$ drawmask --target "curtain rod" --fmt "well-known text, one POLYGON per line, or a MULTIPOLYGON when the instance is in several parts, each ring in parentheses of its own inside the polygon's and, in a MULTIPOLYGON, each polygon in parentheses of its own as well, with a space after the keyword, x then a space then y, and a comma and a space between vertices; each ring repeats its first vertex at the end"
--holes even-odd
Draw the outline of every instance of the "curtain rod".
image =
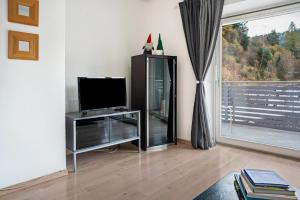
POLYGON ((276 6, 274 6, 270 7, 257 10, 253 11, 251 11, 243 13, 232 15, 221 18, 222 19, 227 19, 229 18, 236 17, 244 15, 256 13, 264 11, 266 11, 274 9, 281 8, 286 6, 290 6, 300 4, 300 1, 297 2, 289 3, 288 3, 276 6))

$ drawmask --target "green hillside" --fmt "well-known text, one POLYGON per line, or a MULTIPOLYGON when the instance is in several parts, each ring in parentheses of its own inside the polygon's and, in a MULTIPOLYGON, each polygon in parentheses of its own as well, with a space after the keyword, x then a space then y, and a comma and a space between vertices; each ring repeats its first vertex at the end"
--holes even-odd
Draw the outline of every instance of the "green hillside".
POLYGON ((223 81, 291 81, 300 80, 300 29, 297 28, 294 22, 290 22, 287 26, 287 31, 280 33, 273 30, 268 34, 253 37, 249 37, 248 34, 247 22, 241 23, 223 26, 222 33, 222 45, 223 49, 222 68, 222 77, 223 81))

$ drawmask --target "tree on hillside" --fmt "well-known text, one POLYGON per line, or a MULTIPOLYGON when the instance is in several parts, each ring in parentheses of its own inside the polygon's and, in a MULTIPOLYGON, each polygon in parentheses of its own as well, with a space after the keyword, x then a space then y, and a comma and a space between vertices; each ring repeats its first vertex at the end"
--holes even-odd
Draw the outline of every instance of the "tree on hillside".
POLYGON ((239 42, 243 47, 244 50, 247 50, 249 43, 248 31, 249 31, 248 27, 246 26, 247 22, 239 22, 241 23, 237 23, 232 26, 238 31, 239 35, 239 42))
POLYGON ((269 61, 273 59, 273 56, 270 50, 271 49, 261 47, 257 52, 258 69, 257 79, 262 80, 265 78, 265 71, 268 65, 269 61))
POLYGON ((288 29, 289 32, 293 32, 297 31, 297 29, 296 24, 292 21, 291 21, 289 26, 288 29))
POLYGON ((287 33, 286 31, 285 42, 285 47, 289 50, 295 55, 296 55, 299 50, 300 46, 300 36, 296 26, 294 22, 292 21, 289 26, 287 33))
POLYGON ((266 38, 270 45, 271 44, 272 46, 280 44, 279 43, 279 34, 274 30, 272 30, 271 33, 268 34, 266 38))
POLYGON ((222 32, 223 40, 224 38, 227 42, 231 43, 238 37, 238 33, 237 32, 233 26, 234 25, 227 25, 223 27, 222 32))
POLYGON ((279 55, 276 60, 275 62, 276 72, 277 78, 281 80, 282 81, 286 80, 285 79, 285 76, 287 72, 286 73, 286 69, 285 69, 280 55, 279 55))

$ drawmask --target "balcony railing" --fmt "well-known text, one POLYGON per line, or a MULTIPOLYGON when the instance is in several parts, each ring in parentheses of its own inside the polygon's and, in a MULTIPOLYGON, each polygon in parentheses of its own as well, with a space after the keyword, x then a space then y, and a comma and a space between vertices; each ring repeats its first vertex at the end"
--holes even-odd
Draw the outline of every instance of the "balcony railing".
POLYGON ((282 81, 278 82, 272 81, 243 81, 239 82, 231 81, 230 82, 224 81, 222 85, 222 121, 224 122, 247 125, 277 129, 300 132, 300 82, 290 82, 282 81))

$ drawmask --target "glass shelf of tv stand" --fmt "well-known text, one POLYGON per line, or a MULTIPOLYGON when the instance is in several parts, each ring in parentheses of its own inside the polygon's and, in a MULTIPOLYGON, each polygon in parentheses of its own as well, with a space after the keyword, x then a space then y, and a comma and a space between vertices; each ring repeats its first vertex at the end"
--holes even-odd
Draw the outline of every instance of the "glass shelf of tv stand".
POLYGON ((76 171, 76 156, 77 154, 86 152, 132 141, 138 141, 138 147, 140 152, 140 111, 134 110, 117 111, 110 109, 105 109, 101 110, 97 110, 83 114, 79 112, 67 113, 66 116, 66 137, 67 149, 73 153, 74 171, 76 171))
POLYGON ((123 110, 105 109, 100 109, 96 110, 92 110, 84 112, 71 112, 66 114, 66 116, 75 119, 85 119, 92 118, 103 117, 117 115, 124 114, 128 114, 132 113, 139 112, 138 110, 129 110, 125 109, 123 110))

